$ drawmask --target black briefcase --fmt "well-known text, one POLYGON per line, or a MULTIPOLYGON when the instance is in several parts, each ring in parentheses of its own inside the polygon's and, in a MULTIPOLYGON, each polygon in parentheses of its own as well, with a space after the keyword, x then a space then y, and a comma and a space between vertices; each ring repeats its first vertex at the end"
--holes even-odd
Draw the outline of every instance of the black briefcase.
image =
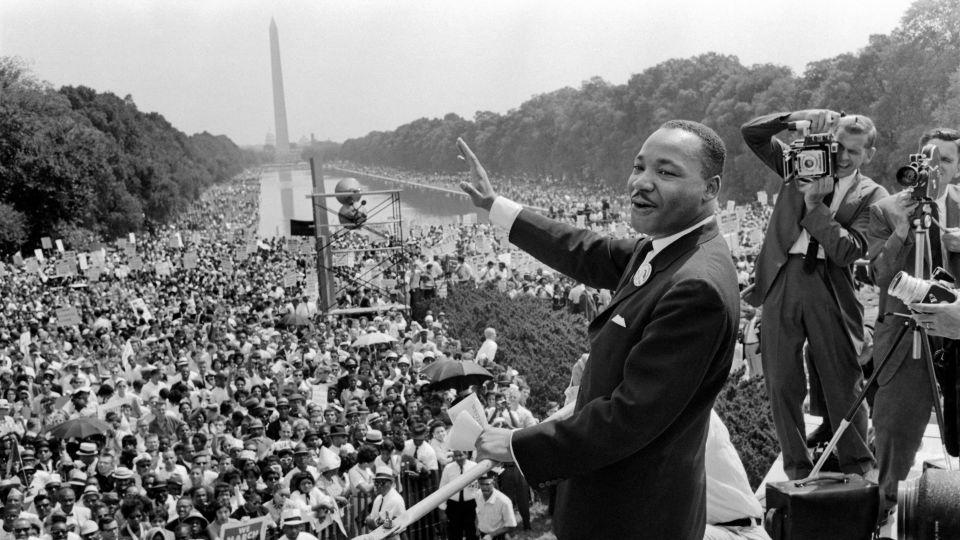
POLYGON ((766 491, 766 503, 765 528, 773 540, 870 540, 877 522, 879 501, 878 486, 857 475, 846 475, 838 473, 824 473, 812 480, 787 481, 768 484, 766 491))

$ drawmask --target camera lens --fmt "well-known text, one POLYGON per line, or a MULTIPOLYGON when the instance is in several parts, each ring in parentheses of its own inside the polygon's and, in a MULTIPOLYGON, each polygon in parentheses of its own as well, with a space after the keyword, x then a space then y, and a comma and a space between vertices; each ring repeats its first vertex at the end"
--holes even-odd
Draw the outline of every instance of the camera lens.
POLYGON ((902 186, 907 187, 911 187, 917 184, 918 178, 918 171, 912 167, 906 166, 899 169, 896 174, 896 181, 902 186))

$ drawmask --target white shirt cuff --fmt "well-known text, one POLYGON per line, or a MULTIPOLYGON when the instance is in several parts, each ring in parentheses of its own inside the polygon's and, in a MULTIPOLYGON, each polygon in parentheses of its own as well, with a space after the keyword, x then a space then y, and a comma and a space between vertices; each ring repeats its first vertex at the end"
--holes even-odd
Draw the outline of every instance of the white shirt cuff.
POLYGON ((489 215, 489 219, 492 224, 502 227, 509 231, 512 227, 513 223, 523 207, 519 204, 511 200, 501 196, 497 196, 492 205, 489 215))

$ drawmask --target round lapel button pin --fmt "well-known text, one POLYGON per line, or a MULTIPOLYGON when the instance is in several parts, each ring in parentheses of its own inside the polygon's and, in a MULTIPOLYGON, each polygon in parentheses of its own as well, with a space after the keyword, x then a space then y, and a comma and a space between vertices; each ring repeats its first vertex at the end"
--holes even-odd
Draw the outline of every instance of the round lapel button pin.
POLYGON ((652 266, 648 263, 643 263, 636 272, 633 278, 633 283, 636 287, 640 287, 647 281, 650 276, 652 272, 652 266))

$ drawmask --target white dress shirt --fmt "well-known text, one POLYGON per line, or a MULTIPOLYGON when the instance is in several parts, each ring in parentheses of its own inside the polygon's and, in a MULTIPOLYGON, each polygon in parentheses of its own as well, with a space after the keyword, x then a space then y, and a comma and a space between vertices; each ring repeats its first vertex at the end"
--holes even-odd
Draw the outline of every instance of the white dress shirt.
MULTIPOLYGON (((853 183, 857 171, 849 175, 838 180, 833 193, 833 197, 829 206, 832 215, 835 215, 847 192, 853 183)), ((805 229, 801 228, 801 233, 789 250, 789 254, 798 254, 805 255, 807 251, 810 238, 810 233, 805 229)), ((818 259, 826 259, 825 252, 821 244, 818 250, 818 259)))

